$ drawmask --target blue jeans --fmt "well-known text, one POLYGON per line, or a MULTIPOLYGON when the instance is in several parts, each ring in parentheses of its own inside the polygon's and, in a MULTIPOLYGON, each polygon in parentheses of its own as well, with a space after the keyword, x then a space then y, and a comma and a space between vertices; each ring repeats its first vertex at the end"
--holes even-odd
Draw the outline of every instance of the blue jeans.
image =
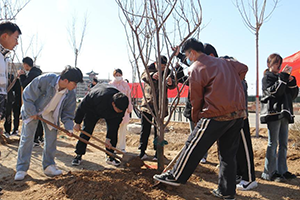
MULTIPOLYGON (((23 123, 20 141, 18 150, 18 154, 16 170, 19 171, 27 171, 29 168, 32 151, 35 132, 36 131, 39 120, 33 120, 28 123, 23 123)), ((45 136, 43 154, 42 162, 43 168, 44 169, 50 165, 56 164, 55 163, 54 159, 55 157, 57 141, 57 130, 55 129, 49 130, 47 125, 43 122, 42 123, 44 130, 45 136)))
POLYGON ((268 129, 268 144, 266 154, 264 171, 262 175, 262 178, 269 180, 271 179, 272 175, 276 172, 281 175, 288 171, 286 159, 287 155, 288 132, 288 121, 285 117, 281 119, 276 121, 272 121, 267 123, 268 129), (277 147, 279 143, 278 154, 277 156, 277 147))

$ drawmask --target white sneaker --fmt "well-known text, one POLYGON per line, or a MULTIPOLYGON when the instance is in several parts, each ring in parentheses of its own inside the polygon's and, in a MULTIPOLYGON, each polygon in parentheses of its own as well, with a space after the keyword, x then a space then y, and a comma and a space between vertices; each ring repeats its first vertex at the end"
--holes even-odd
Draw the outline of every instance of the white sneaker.
POLYGON ((206 158, 202 158, 200 162, 201 164, 205 164, 206 162, 206 158))
POLYGON ((27 174, 27 172, 23 171, 17 171, 17 173, 15 175, 14 180, 16 181, 20 181, 24 179, 27 174))
POLYGON ((256 181, 249 182, 244 180, 241 180, 239 184, 236 185, 236 189, 238 190, 245 191, 253 189, 257 187, 258 185, 256 181))
POLYGON ((48 176, 56 176, 62 174, 62 171, 58 169, 57 169, 56 165, 50 165, 44 170, 44 174, 48 176))

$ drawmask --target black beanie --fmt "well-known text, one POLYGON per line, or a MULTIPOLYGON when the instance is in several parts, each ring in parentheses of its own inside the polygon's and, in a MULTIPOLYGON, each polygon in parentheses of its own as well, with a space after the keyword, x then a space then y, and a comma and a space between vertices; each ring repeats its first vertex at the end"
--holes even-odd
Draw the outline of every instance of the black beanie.
POLYGON ((113 95, 113 102, 114 102, 116 107, 121 110, 124 111, 128 108, 129 101, 127 96, 124 94, 120 92, 119 92, 113 95))

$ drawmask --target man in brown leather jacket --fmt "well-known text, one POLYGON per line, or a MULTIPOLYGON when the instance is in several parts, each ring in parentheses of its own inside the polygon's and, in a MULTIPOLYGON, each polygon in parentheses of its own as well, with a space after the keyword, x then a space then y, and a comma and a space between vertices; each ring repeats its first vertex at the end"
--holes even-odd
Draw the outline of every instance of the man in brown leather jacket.
POLYGON ((182 47, 182 51, 186 56, 188 60, 193 62, 189 81, 192 109, 192 120, 197 124, 194 130, 189 137, 173 169, 160 175, 154 175, 154 179, 173 186, 178 186, 182 183, 186 183, 198 165, 205 153, 217 139, 219 141, 220 161, 218 189, 213 190, 213 195, 223 199, 235 199, 236 179, 236 154, 238 149, 240 137, 240 131, 243 125, 243 118, 246 116, 245 97, 241 80, 243 80, 248 70, 247 66, 237 61, 217 58, 203 54, 203 44, 193 38, 186 41, 182 47))

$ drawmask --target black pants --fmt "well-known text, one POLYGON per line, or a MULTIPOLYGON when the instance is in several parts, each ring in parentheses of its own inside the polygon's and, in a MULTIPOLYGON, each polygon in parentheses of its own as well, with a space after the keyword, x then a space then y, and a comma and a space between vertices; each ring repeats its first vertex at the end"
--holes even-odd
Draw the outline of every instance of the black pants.
POLYGON ((238 149, 240 137, 240 131, 243 125, 243 118, 229 121, 218 121, 211 119, 201 118, 198 123, 186 142, 184 148, 171 172, 174 176, 176 180, 182 183, 186 183, 189 178, 192 174, 207 151, 213 144, 217 140, 219 140, 220 165, 219 172, 219 176, 218 187, 222 195, 235 195, 236 183, 236 154, 238 149))
POLYGON ((5 132, 9 133, 11 132, 12 116, 12 111, 13 113, 13 131, 18 131, 20 116, 20 107, 21 109, 20 103, 16 103, 8 102, 7 100, 5 114, 5 119, 4 126, 5 132))
MULTIPOLYGON (((140 144, 138 149, 142 150, 141 151, 141 152, 145 152, 147 148, 149 136, 150 136, 151 128, 152 124, 149 121, 152 121, 152 117, 153 118, 151 114, 144 112, 142 113, 145 114, 141 116, 141 125, 142 125, 140 137, 140 144), (146 117, 150 120, 148 121, 146 118, 146 117)), ((157 129, 155 126, 154 131, 154 138, 158 137, 157 136, 157 129)), ((156 145, 154 145, 154 150, 156 150, 156 145)))
MULTIPOLYGON (((84 120, 82 130, 92 135, 95 127, 99 119, 100 118, 92 117, 85 117, 84 120)), ((86 153, 86 149, 87 145, 86 143, 82 142, 79 140, 77 143, 75 153, 79 155, 83 155, 86 153)), ((115 137, 110 138, 111 140, 110 142, 113 147, 116 147, 117 141, 117 132, 115 136, 115 137)), ((82 133, 80 133, 80 137, 88 141, 89 141, 90 137, 89 137, 82 133)), ((114 153, 114 150, 113 150, 106 148, 107 151, 114 153)))
POLYGON ((43 122, 39 121, 37 127, 34 138, 34 141, 37 142, 43 140, 43 128, 42 123, 43 122))
POLYGON ((248 118, 244 120, 244 125, 242 130, 241 131, 240 143, 237 154, 236 158, 237 160, 237 175, 242 176, 242 180, 248 181, 250 182, 255 181, 255 175, 253 150, 252 146, 249 122, 248 118))

